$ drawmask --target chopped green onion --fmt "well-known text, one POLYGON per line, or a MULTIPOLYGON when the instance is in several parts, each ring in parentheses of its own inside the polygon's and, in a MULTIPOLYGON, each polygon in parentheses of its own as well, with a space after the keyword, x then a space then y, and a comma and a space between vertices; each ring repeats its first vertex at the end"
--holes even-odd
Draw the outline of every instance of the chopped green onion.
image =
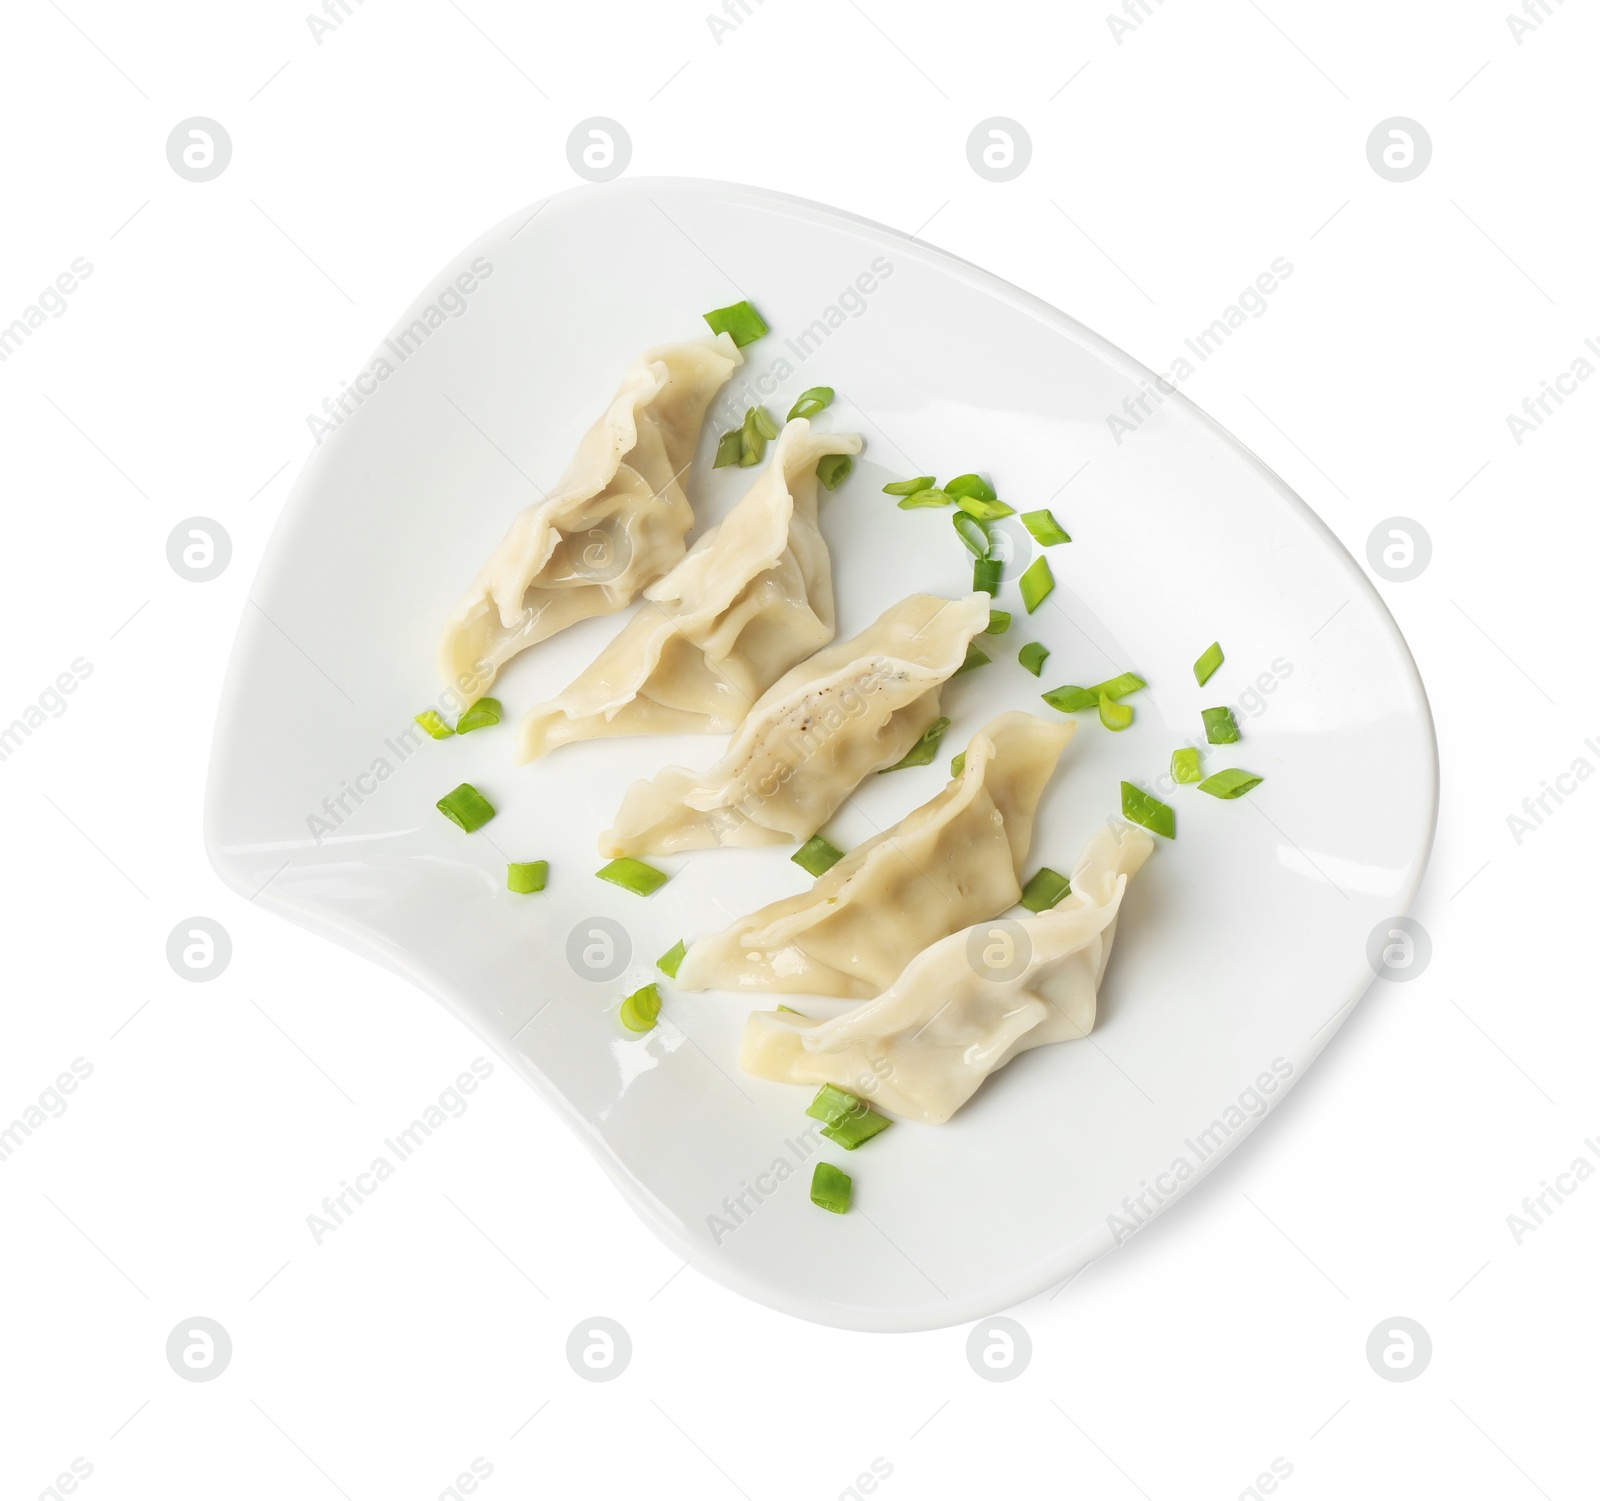
POLYGON ((962 663, 951 677, 957 676, 990 663, 992 659, 977 646, 975 642, 969 641, 965 657, 962 663))
POLYGON ((819 1162, 815 1167, 810 1190, 811 1201, 819 1207, 837 1214, 844 1214, 850 1209, 853 1178, 827 1162, 819 1162))
POLYGON ((816 471, 819 481, 830 492, 836 489, 853 470, 853 457, 848 454, 828 454, 819 459, 816 471))
POLYGON ((596 872, 597 877, 640 896, 650 896, 670 879, 669 875, 649 865, 635 859, 624 857, 613 860, 596 872))
POLYGON ((478 700, 463 713, 457 721, 456 734, 465 734, 473 730, 498 724, 501 717, 502 706, 499 700, 491 697, 486 697, 478 700))
POLYGON ((806 1115, 832 1125, 862 1106, 862 1102, 857 1096, 830 1083, 824 1083, 806 1109, 806 1115))
POLYGON ((765 427, 772 427, 771 420, 760 407, 752 407, 747 409, 741 430, 741 453, 738 462, 741 467, 750 467, 760 462, 764 456, 767 438, 761 420, 765 418, 765 427))
POLYGON ((785 1013, 803 1016, 803 1013, 798 1012, 796 1009, 780 1003, 776 1008, 777 1013, 785 1013))
POLYGON ((1042 666, 1050 653, 1040 642, 1031 642, 1024 645, 1018 653, 1018 662, 1035 677, 1041 676, 1042 666))
POLYGON ((957 510, 952 517, 952 524, 965 547, 980 561, 988 558, 990 543, 988 533, 980 522, 963 510, 957 510))
POLYGON ((1121 784, 1121 806, 1123 816, 1132 823, 1142 826, 1169 839, 1175 837, 1175 816, 1172 808, 1124 780, 1121 784))
POLYGON ((889 1118, 871 1109, 863 1102, 858 1102, 859 1108, 845 1117, 822 1127, 821 1134, 849 1151, 855 1150, 862 1144, 888 1128, 893 1123, 889 1118))
POLYGON ((956 503, 960 509, 971 515, 976 519, 985 522, 996 520, 1015 514, 1013 508, 1003 502, 996 500, 987 500, 977 496, 961 496, 956 498, 956 503))
POLYGON ((891 766, 880 769, 880 774, 928 764, 933 760, 943 735, 950 725, 950 718, 941 716, 932 722, 901 760, 891 766))
POLYGON ((1174 781, 1181 784, 1195 783, 1202 780, 1201 760, 1199 751, 1192 747, 1182 747, 1172 753, 1170 769, 1174 781))
POLYGON ((676 978, 682 961, 686 953, 686 945, 681 938, 664 954, 656 961, 658 969, 670 978, 676 978))
POLYGON ((1098 697, 1099 718, 1104 727, 1115 732, 1124 730, 1132 723, 1134 712, 1131 706, 1122 704, 1103 694, 1098 697))
POLYGON ((1028 567, 1019 580, 1019 588, 1028 613, 1032 614, 1056 586, 1047 560, 1041 556, 1028 567))
POLYGON ((984 634, 997 635, 1005 634, 1010 628, 1012 617, 1011 612, 991 609, 989 613, 989 622, 984 634))
POLYGON ((540 861, 507 863, 507 889, 513 893, 528 894, 543 891, 546 886, 548 861, 540 861))
POLYGON ((813 835, 790 857, 792 862, 799 866, 814 878, 819 877, 845 856, 841 851, 820 835, 813 835))
POLYGON ((835 393, 833 387, 819 386, 808 389, 802 393, 788 412, 786 421, 791 421, 797 418, 810 418, 825 409, 832 403, 835 393))
POLYGON ((759 314, 747 300, 742 300, 732 305, 714 310, 703 315, 705 321, 714 333, 728 332, 736 346, 741 348, 760 338, 770 330, 759 314))
POLYGON ((1213 642, 1194 663, 1193 669, 1197 684, 1204 685, 1224 661, 1224 655, 1218 642, 1213 642))
POLYGON ((658 986, 652 981, 626 997, 619 1008, 620 1019, 625 1027, 636 1033, 648 1032, 655 1026, 661 1009, 661 999, 658 986))
POLYGON ((952 758, 950 765, 950 772, 952 779, 961 778, 966 762, 966 752, 962 751, 952 758))
POLYGON ((1040 913, 1051 909, 1071 892, 1070 879, 1047 867, 1043 867, 1026 882, 1021 891, 1020 904, 1030 911, 1040 913))
POLYGON ((462 783, 438 801, 435 806, 448 818, 465 831, 470 833, 480 828, 494 817, 496 810, 475 787, 467 783, 462 783))
POLYGON ((778 436, 779 429, 763 406, 759 405, 751 409, 753 426, 762 438, 770 441, 778 436))
POLYGON ((1042 694, 1043 699, 1052 707, 1066 713, 1072 713, 1097 706, 1100 697, 1094 691, 1077 686, 1067 685, 1042 694))
POLYGON ((975 561, 973 573, 973 589, 995 596, 999 593, 1004 563, 1000 559, 980 558, 975 561))
POLYGON ((901 481, 892 482, 883 486, 883 493, 899 496, 909 496, 936 486, 936 476, 928 475, 901 481))
POLYGON ((1261 783, 1264 778, 1238 769, 1231 768, 1216 772, 1199 784, 1199 790, 1224 800, 1236 799, 1261 783))
POLYGON ((733 428, 723 434, 719 440, 716 451, 713 469, 740 464, 743 452, 743 433, 741 428, 733 428))
MULTIPOLYGON (((997 494, 991 485, 979 475, 969 473, 950 480, 944 487, 951 496, 957 498, 970 498, 992 503, 997 501, 997 494)), ((1009 507, 1004 514, 1012 514, 1009 507)))
POLYGON ((1021 520, 1033 538, 1043 546, 1051 546, 1071 542, 1071 537, 1058 523, 1049 509, 1021 513, 1021 520))
POLYGON ((907 495, 898 502, 898 508, 906 509, 941 507, 951 504, 951 499, 946 492, 937 488, 924 488, 907 495))
POLYGON ((1128 671, 1090 687, 1088 691, 1100 697, 1116 700, 1126 696, 1147 686, 1144 680, 1135 673, 1128 671))
POLYGON ((1209 744, 1226 744, 1235 743, 1240 740, 1240 735, 1234 715, 1229 707, 1202 709, 1202 718, 1209 744))
POLYGON ((441 740, 452 736, 456 732, 432 709, 428 709, 414 716, 414 722, 424 729, 427 734, 436 740, 441 740))

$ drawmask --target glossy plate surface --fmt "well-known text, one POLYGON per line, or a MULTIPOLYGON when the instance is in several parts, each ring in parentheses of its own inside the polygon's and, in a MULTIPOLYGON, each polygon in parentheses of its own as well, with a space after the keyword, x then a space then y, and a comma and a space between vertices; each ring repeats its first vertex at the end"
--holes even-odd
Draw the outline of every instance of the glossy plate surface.
POLYGON ((237 889, 413 979, 496 1049, 559 1111, 654 1230, 698 1268, 750 1297, 800 1316, 853 1328, 900 1331, 969 1321, 1034 1294, 1126 1239, 1127 1199, 1147 1185, 1144 1210, 1193 1186, 1299 1077, 1369 983, 1368 936, 1412 901, 1432 839, 1438 785, 1431 716, 1407 646, 1362 572, 1294 493, 1188 402, 1172 396, 1118 447, 1105 420, 1149 379, 1141 367, 1062 314, 947 254, 837 211, 750 188, 659 178, 572 191, 507 221, 461 254, 395 326, 439 324, 405 354, 385 345, 361 406, 313 452, 278 526, 241 626, 217 727, 205 818, 210 858, 237 889), (840 394, 818 425, 864 432, 868 450, 822 508, 845 637, 909 592, 966 593, 971 567, 944 511, 900 512, 880 486, 909 474, 986 470, 1018 511, 1049 505, 1075 540, 1048 552, 1059 586, 1034 617, 1024 615, 1014 581, 1033 545, 1011 522, 1010 635, 981 639, 995 661, 946 689, 952 727, 934 765, 870 780, 827 829, 845 847, 888 825, 943 786, 949 756, 1001 708, 1046 709, 1038 691, 1136 669, 1149 683, 1124 734, 1083 719, 1044 802, 1029 864, 1069 869, 1096 823, 1117 813, 1121 778, 1155 787, 1173 749, 1196 738, 1202 707, 1235 705, 1243 741, 1209 751, 1206 769, 1240 765, 1267 780, 1236 803, 1173 790, 1178 826, 1130 888, 1092 1039, 1024 1054, 943 1128, 900 1124, 852 1155, 801 1139, 810 1091, 745 1078, 735 1065, 744 1001, 665 993, 664 1024, 641 1040, 617 1025, 616 1006, 670 946, 806 884, 784 848, 661 859, 674 879, 648 901, 594 880, 596 840, 629 782, 667 764, 710 765, 722 739, 660 736, 562 748, 526 769, 511 766, 514 719, 567 684, 625 617, 592 620, 522 656, 501 676, 502 726, 438 744, 414 734, 411 715, 440 696, 431 665, 438 626, 514 513, 552 483, 642 347, 704 333, 699 314, 745 294, 772 325, 713 408, 688 485, 700 529, 727 511, 752 471, 709 469, 716 436, 759 399, 780 419, 803 388, 826 383, 840 394), (501 811, 483 833, 465 837, 432 806, 459 781, 474 782, 501 811), (855 1175, 857 1212, 840 1218, 812 1207, 806 1190, 818 1154, 855 1175), (549 859, 550 889, 530 898, 505 891, 505 860, 549 859), (579 973, 607 918, 627 961, 604 981, 579 973), (1190 664, 1216 638, 1228 661, 1202 690, 1190 664), (1015 662, 1029 639, 1052 651, 1040 681, 1015 662))

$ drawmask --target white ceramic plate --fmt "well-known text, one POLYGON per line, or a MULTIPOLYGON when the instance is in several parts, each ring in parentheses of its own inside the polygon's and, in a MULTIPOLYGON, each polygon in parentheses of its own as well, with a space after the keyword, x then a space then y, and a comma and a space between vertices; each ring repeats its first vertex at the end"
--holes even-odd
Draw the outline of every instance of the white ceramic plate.
POLYGON ((306 464, 257 578, 226 682, 208 789, 206 843, 218 870, 241 891, 408 976, 493 1046, 559 1111, 651 1227, 696 1267, 758 1301, 821 1322, 875 1331, 930 1328, 981 1317, 1065 1279, 1206 1173, 1303 1072, 1370 981, 1368 935, 1409 906, 1430 847, 1436 807, 1435 740, 1421 682, 1397 628, 1364 576, 1312 512, 1252 455, 1179 396, 1117 447, 1104 420, 1150 379, 1147 371, 1063 314, 947 254, 841 212, 751 188, 673 179, 624 181, 561 195, 489 232, 440 276, 396 327, 439 309, 441 326, 386 374, 306 464), (856 1176, 856 1212, 837 1218, 809 1204, 808 1091, 744 1078, 734 1061, 746 1002, 667 993, 663 1025, 642 1040, 619 1028, 615 1007, 668 947, 806 884, 784 848, 667 858, 673 881, 647 901, 595 880, 596 843, 627 784, 668 762, 709 765, 722 739, 663 737, 594 742, 513 768, 511 721, 568 682, 623 618, 592 620, 524 655, 499 680, 508 723, 459 740, 405 744, 413 713, 438 697, 432 664, 438 626, 514 513, 553 481, 641 348, 703 333, 700 314, 744 294, 772 324, 712 411, 688 486, 700 528, 729 508, 751 473, 709 468, 716 435, 758 398, 780 419, 802 388, 828 383, 840 394, 819 424, 863 431, 868 450, 822 509, 836 573, 841 639, 908 592, 966 593, 972 570, 944 511, 900 512, 880 486, 908 474, 986 470, 1018 510, 1051 506, 1075 540, 1050 551, 1057 592, 1031 619, 1007 587, 1016 622, 988 666, 946 689, 953 726, 933 766, 871 779, 828 830, 848 847, 941 788, 948 758, 995 711, 1041 705, 1040 689, 1135 669, 1150 681, 1123 735, 1085 720, 1044 802, 1030 863, 1069 869, 1095 823, 1117 812, 1119 779, 1153 782, 1211 704, 1235 704, 1244 740, 1207 757, 1267 778, 1236 803, 1176 790, 1178 827, 1130 888, 1092 1039, 1024 1054, 943 1128, 901 1124, 853 1155, 821 1147, 856 1176), (605 916, 623 927, 632 959, 612 982, 583 979, 567 963, 569 942, 605 916), (434 811, 435 799, 469 779, 501 810, 483 833, 468 838, 434 811), (523 898, 504 890, 504 859, 549 859, 549 891, 523 898), (1190 663, 1216 637, 1228 662, 1203 690, 1190 663), (1016 665, 1016 648, 1035 638, 1052 650, 1041 682, 1016 665), (473 291, 440 296, 465 271, 473 291))

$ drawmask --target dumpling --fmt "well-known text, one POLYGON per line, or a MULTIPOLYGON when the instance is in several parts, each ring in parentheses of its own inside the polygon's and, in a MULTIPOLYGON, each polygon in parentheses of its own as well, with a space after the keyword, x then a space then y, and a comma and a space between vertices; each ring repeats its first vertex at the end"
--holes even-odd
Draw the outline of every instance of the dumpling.
POLYGON ((807 892, 767 906, 689 947, 677 974, 677 988, 689 991, 716 989, 809 994, 861 999, 882 993, 921 950, 954 931, 1007 910, 1020 899, 1019 867, 1026 857, 1040 796, 1077 724, 1070 719, 1056 724, 1015 710, 1001 715, 972 736, 961 775, 890 829, 870 839, 824 873, 807 892))
POLYGON ((605 413, 581 439, 574 458, 551 492, 519 513, 447 621, 438 648, 438 669, 447 684, 482 693, 510 657, 584 618, 618 610, 682 559, 693 515, 678 479, 689 465, 709 403, 744 357, 725 332, 708 338, 648 349, 629 369, 605 413))
POLYGON ((835 624, 830 559, 818 525, 817 461, 825 455, 859 453, 860 435, 814 433, 805 418, 789 421, 777 440, 772 462, 721 524, 706 532, 676 568, 645 590, 645 604, 584 672, 558 698, 530 709, 519 727, 517 761, 526 763, 559 744, 600 737, 675 732, 728 733, 741 722, 754 702, 782 673, 832 640, 835 624))
POLYGON ((757 846, 804 840, 824 822, 865 776, 900 759, 938 715, 941 685, 963 664, 970 639, 988 626, 989 595, 976 593, 956 602, 920 593, 894 605, 857 637, 830 645, 790 670, 761 696, 733 737, 725 756, 702 774, 672 766, 630 788, 599 847, 607 855, 637 855, 722 846, 757 846))
POLYGON ((1110 955, 1119 907, 1129 878, 1144 864, 1154 842, 1141 828, 1107 826, 1093 835, 1071 876, 1072 892, 1050 911, 1018 921, 990 920, 951 935, 920 953, 885 993, 844 1015, 818 1024, 788 1013, 756 1012, 747 1019, 739 1061, 744 1071, 760 1077, 794 1083, 832 1083, 864 1093, 890 1112, 932 1124, 946 1122, 989 1075, 1026 1049, 1087 1036, 1095 1023, 1098 988, 1110 955))

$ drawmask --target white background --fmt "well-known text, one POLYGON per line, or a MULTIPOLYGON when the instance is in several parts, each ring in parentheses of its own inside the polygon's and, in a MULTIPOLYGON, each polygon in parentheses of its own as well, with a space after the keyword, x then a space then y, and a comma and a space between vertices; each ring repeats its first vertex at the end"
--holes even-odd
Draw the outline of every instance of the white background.
POLYGON ((481 1456, 482 1494, 840 1497, 879 1459, 879 1496, 1238 1497, 1278 1458, 1288 1497, 1593 1495, 1596 1182, 1584 1181, 1518 1244, 1506 1217, 1579 1156, 1599 1165, 1591 850, 1600 793, 1589 781, 1518 842, 1506 820, 1580 756, 1594 766, 1594 381, 1518 445, 1505 418, 1600 339, 1594 283, 1594 13, 1561 3, 1519 42, 1496 2, 1167 0, 1118 40, 1096 6, 927 7, 896 0, 757 0, 719 46, 698 3, 575 5, 537 19, 507 0, 367 0, 317 43, 298 4, 10 0, 4 10, 2 326, 80 256, 94 271, 0 368, 2 725, 81 658, 93 671, 0 768, 6 934, 0 1125, 81 1057, 94 1072, 0 1167, 0 1486, 38 1497, 78 1458, 88 1496, 436 1498, 481 1456), (1416 653, 1436 714, 1444 772, 1440 833, 1418 907, 1434 957, 1411 984, 1378 984, 1265 1130, 1126 1248, 1013 1314, 1032 1336, 1032 1365, 1009 1384, 979 1381, 965 1359, 966 1329, 888 1339, 814 1328, 744 1302, 681 1267, 637 1222, 570 1134, 502 1065, 445 1132, 336 1236, 314 1245, 305 1216, 481 1050, 421 993, 226 892, 202 856, 198 816, 217 689, 255 566, 310 442, 304 417, 364 363, 393 318, 455 250, 516 209, 572 184, 567 134, 595 114, 626 125, 636 173, 702 175, 778 187, 917 233, 1057 304, 1159 370, 1278 256, 1295 274, 1185 389, 1301 491, 1359 560, 1377 521, 1410 516, 1432 536, 1433 562, 1415 582, 1378 585, 1416 653), (232 565, 208 585, 180 580, 164 556, 168 531, 191 515, 214 516, 233 537, 232 565), (610 1384, 579 1381, 563 1355, 569 1330, 602 1313, 631 1332, 633 1364, 610 1384), (209 985, 181 981, 164 958, 168 931, 194 913, 226 925, 234 961, 209 985), (164 1358, 168 1331, 199 1314, 230 1331, 233 1361, 215 1382, 180 1382, 164 1358), (173 125, 202 114, 227 127, 235 156, 211 183, 182 181, 164 153, 173 125), (1027 171, 994 185, 967 166, 967 133, 994 114, 1021 121, 1034 145, 1027 171), (1426 173, 1397 185, 1368 165, 1368 133, 1396 114, 1423 122, 1435 151, 1426 173), (1364 1354, 1370 1330, 1401 1315, 1429 1330, 1432 1364, 1409 1383, 1380 1380, 1364 1354))

